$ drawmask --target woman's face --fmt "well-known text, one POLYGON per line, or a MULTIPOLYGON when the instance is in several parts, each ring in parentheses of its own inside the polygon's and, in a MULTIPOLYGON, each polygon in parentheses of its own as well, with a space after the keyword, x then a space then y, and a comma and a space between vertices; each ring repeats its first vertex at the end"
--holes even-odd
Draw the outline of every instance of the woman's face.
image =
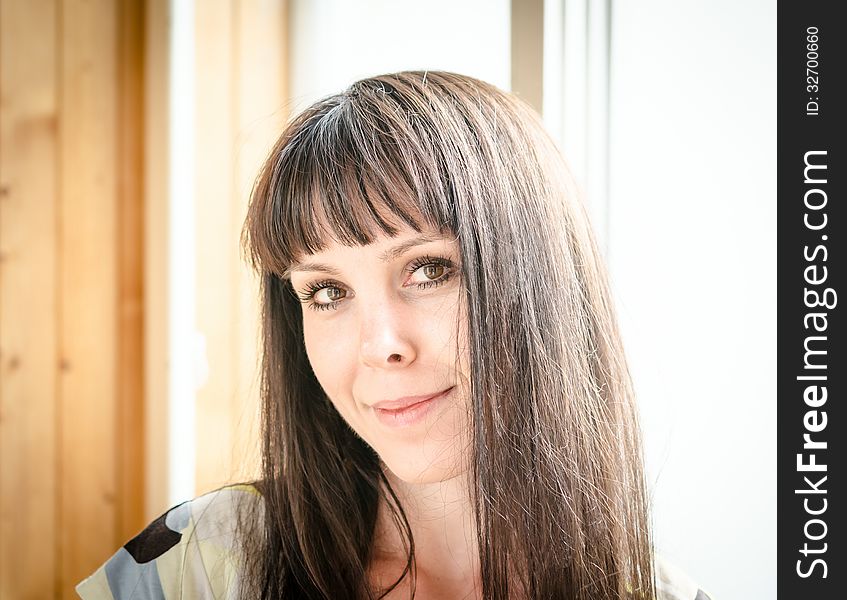
POLYGON ((322 252, 305 256, 290 269, 292 285, 302 303, 305 346, 314 373, 332 403, 353 430, 378 453, 385 465, 401 480, 411 483, 429 483, 446 480, 464 471, 468 444, 466 323, 460 273, 460 252, 456 240, 431 231, 420 234, 407 226, 394 238, 382 236, 366 247, 349 247, 333 242, 322 252))

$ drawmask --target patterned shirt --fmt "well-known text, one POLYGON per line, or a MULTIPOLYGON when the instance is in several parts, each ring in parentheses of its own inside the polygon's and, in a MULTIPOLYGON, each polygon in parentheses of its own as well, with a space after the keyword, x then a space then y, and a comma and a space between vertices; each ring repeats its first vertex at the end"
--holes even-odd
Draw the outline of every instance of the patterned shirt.
MULTIPOLYGON (((76 592, 85 600, 144 600, 217 599, 236 600, 239 587, 239 556, 236 527, 239 504, 261 500, 259 492, 252 486, 239 485, 223 488, 179 505, 166 512, 120 549, 90 576, 76 586, 76 592)), ((711 600, 708 596, 681 571, 662 559, 656 558, 657 600, 711 600)))

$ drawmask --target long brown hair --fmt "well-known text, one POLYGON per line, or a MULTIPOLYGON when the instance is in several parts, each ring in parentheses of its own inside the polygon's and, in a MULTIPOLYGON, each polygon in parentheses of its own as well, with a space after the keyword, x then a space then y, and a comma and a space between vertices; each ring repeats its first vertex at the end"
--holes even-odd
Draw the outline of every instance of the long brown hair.
POLYGON ((250 598, 379 598, 391 589, 372 589, 367 577, 379 501, 387 504, 409 549, 406 576, 414 576, 414 541, 402 507, 382 471, 378 456, 351 430, 330 403, 310 367, 304 346, 301 307, 284 272, 303 254, 319 252, 330 237, 348 246, 369 244, 379 234, 397 235, 394 218, 421 232, 426 226, 454 234, 459 243, 469 345, 472 455, 468 480, 475 511, 484 598, 501 600, 523 593, 531 598, 568 599, 654 598, 653 555, 634 397, 603 264, 586 213, 562 157, 544 131, 536 114, 521 100, 477 79, 445 72, 404 72, 360 80, 343 93, 321 100, 294 119, 274 147, 255 185, 243 234, 244 245, 261 278, 264 355, 262 364, 263 440, 262 514, 256 513, 245 531, 245 590, 250 598))

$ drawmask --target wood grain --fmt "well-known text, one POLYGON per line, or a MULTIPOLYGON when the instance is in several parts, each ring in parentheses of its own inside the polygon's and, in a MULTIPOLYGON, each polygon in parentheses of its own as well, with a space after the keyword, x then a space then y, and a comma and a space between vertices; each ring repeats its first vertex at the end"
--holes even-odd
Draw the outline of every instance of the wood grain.
POLYGON ((106 0, 63 0, 61 6, 62 22, 60 44, 62 98, 60 108, 60 229, 59 236, 60 268, 60 350, 62 365, 58 397, 60 430, 60 565, 62 597, 74 598, 73 587, 118 548, 117 469, 120 442, 117 438, 118 266, 116 246, 118 239, 118 56, 116 3, 106 0))
POLYGON ((118 4, 118 25, 120 33, 119 59, 118 152, 118 234, 117 238, 118 282, 117 315, 118 319, 117 394, 117 445, 119 449, 117 465, 118 513, 117 534, 120 544, 132 537, 146 525, 144 510, 144 441, 146 433, 144 418, 144 189, 144 66, 145 0, 124 0, 118 4))
POLYGON ((168 400, 168 317, 167 308, 168 286, 168 195, 169 159, 168 144, 169 52, 169 0, 147 0, 145 14, 144 51, 145 70, 144 133, 144 226, 143 230, 144 262, 144 424, 145 429, 144 452, 144 521, 152 521, 168 507, 168 434, 167 430, 168 400))
POLYGON ((57 472, 56 468, 57 430, 56 392, 57 382, 57 172, 57 87, 56 42, 59 23, 54 1, 20 2, 4 0, 0 3, 0 162, 0 598, 51 598, 57 593, 57 472))

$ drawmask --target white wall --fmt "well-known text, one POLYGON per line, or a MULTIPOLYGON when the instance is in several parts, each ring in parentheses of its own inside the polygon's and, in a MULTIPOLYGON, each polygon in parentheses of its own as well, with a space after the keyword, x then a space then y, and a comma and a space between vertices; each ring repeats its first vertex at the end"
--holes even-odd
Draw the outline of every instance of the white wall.
POLYGON ((359 78, 383 73, 411 69, 449 70, 477 77, 508 90, 510 79, 510 5, 508 0, 362 0, 354 2, 339 0, 292 0, 291 27, 292 42, 291 85, 294 112, 301 110, 319 97, 339 92, 359 78))
POLYGON ((771 1, 624 0, 613 3, 610 149, 609 258, 631 364, 642 409, 650 476, 654 483, 655 519, 658 546, 720 600, 776 598, 776 405, 776 3, 771 1))

